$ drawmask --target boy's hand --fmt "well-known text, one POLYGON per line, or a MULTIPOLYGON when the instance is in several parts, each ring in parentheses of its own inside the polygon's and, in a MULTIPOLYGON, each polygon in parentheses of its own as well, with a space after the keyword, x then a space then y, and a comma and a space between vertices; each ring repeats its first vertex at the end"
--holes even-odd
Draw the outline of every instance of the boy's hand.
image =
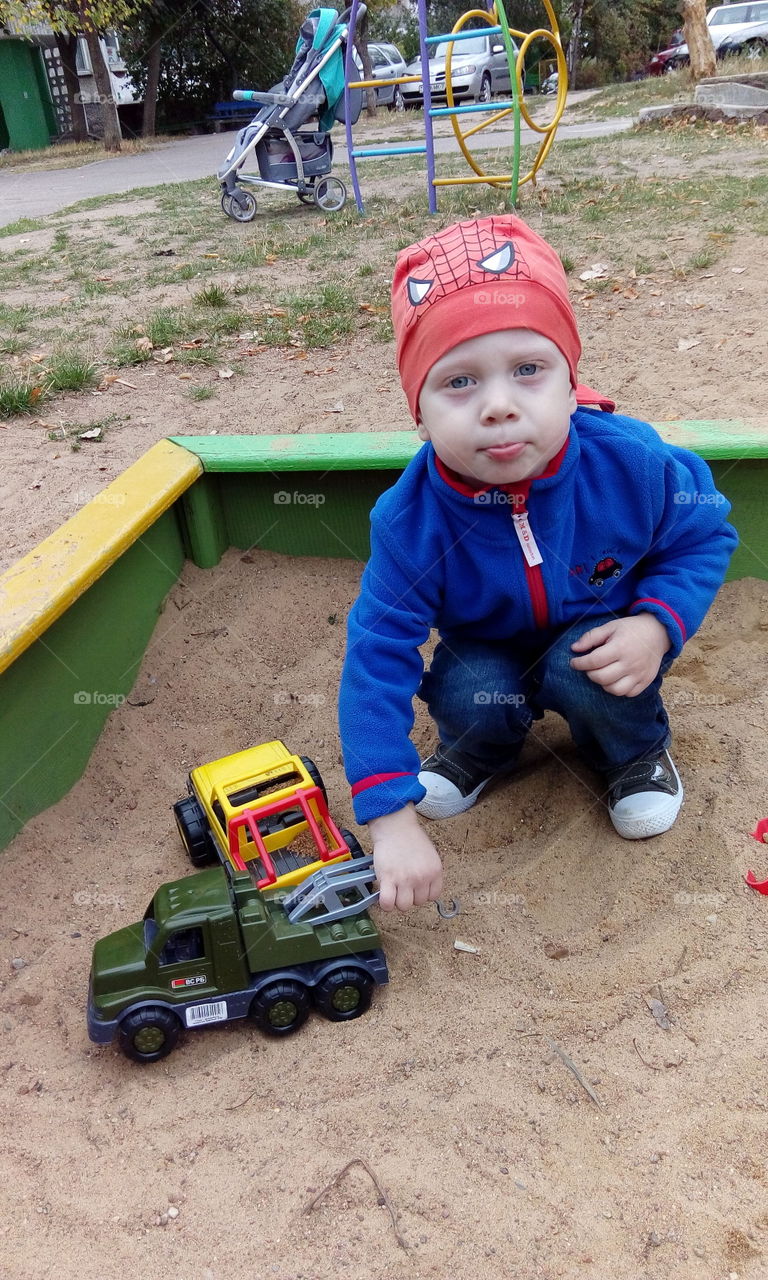
POLYGON ((374 842, 374 864, 380 892, 379 904, 384 911, 396 907, 402 911, 439 899, 442 889, 442 865, 436 849, 422 828, 413 805, 408 803, 403 809, 370 821, 368 825, 374 842))
POLYGON ((640 694, 657 676, 662 658, 672 644, 669 635, 660 621, 649 612, 616 619, 590 630, 571 646, 574 652, 585 655, 571 659, 571 667, 585 672, 590 679, 614 695, 630 697, 640 694))

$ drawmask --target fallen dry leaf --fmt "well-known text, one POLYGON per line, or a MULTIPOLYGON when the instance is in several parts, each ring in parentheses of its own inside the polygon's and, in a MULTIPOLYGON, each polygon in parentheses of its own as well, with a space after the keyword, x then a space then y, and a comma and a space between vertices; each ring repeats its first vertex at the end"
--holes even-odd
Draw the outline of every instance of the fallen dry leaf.
POLYGON ((153 351, 153 345, 150 339, 146 336, 141 336, 136 341, 135 346, 138 351, 153 351))
POLYGON ((566 957, 570 954, 568 948, 563 944, 559 944, 552 942, 547 942, 544 946, 544 951, 548 958, 558 960, 566 957))
POLYGON ((586 281, 606 277, 609 269, 608 264, 600 263, 594 263, 586 270, 579 274, 579 280, 586 281))
POLYGON ((100 438, 102 434, 102 427, 96 427, 79 434, 77 439, 84 440, 96 440, 100 438))
POLYGON ((680 351, 687 351, 701 344, 701 340, 697 339, 679 338, 677 345, 677 349, 680 351))
POLYGON ((230 369, 226 368, 227 369, 218 369, 218 377, 221 379, 231 379, 234 375, 234 371, 230 369))

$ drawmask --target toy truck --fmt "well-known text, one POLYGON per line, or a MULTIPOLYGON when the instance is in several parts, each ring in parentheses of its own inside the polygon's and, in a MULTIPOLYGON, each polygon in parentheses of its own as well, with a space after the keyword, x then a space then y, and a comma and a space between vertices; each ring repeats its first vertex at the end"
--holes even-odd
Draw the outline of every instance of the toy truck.
POLYGON ((198 1028, 247 1017, 264 1031, 278 1037, 293 1032, 304 1023, 312 1006, 332 1021, 347 1021, 368 1010, 374 986, 389 981, 380 935, 365 909, 379 898, 369 890, 374 874, 370 856, 317 870, 286 895, 282 890, 262 892, 249 875, 222 865, 159 887, 141 921, 100 940, 94 946, 88 1002, 88 1033, 95 1043, 108 1043, 116 1037, 126 1056, 140 1063, 157 1062, 173 1050, 184 1028, 198 1028))
POLYGON ((278 740, 256 746, 193 769, 188 778, 188 795, 173 805, 177 826, 192 865, 200 867, 219 859, 235 872, 248 872, 257 889, 291 888, 323 867, 364 855, 351 833, 339 829, 329 814, 324 784, 312 760, 294 755, 278 740))

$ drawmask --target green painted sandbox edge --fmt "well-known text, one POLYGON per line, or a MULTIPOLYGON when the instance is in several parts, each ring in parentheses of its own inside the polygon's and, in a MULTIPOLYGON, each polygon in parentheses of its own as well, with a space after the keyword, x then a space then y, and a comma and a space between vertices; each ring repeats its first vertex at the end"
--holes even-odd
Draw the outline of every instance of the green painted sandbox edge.
MULTIPOLYGON (((421 446, 421 442, 414 431, 340 432, 283 435, 184 436, 170 437, 172 442, 195 454, 208 472, 264 472, 379 469, 397 469, 406 467, 421 446)), ((667 442, 690 449, 708 460, 736 460, 768 458, 768 422, 734 419, 652 423, 667 442)))
MULTIPOLYGON (((186 554, 175 510, 168 510, 84 593, 0 675, 0 849, 7 845, 28 820, 61 798, 81 776, 109 715, 132 688, 167 594, 181 573, 186 554)), ((40 851, 55 858, 56 849, 40 851)), ((94 831, 98 829, 98 815, 93 814, 94 831)))

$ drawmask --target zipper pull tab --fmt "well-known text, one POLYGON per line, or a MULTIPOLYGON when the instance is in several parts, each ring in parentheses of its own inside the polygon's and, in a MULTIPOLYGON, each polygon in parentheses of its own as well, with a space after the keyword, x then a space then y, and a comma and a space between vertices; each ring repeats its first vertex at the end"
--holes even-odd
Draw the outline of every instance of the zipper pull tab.
POLYGON ((530 527, 527 510, 519 513, 513 513, 512 519, 519 542, 528 565, 535 566, 544 562, 530 527))

